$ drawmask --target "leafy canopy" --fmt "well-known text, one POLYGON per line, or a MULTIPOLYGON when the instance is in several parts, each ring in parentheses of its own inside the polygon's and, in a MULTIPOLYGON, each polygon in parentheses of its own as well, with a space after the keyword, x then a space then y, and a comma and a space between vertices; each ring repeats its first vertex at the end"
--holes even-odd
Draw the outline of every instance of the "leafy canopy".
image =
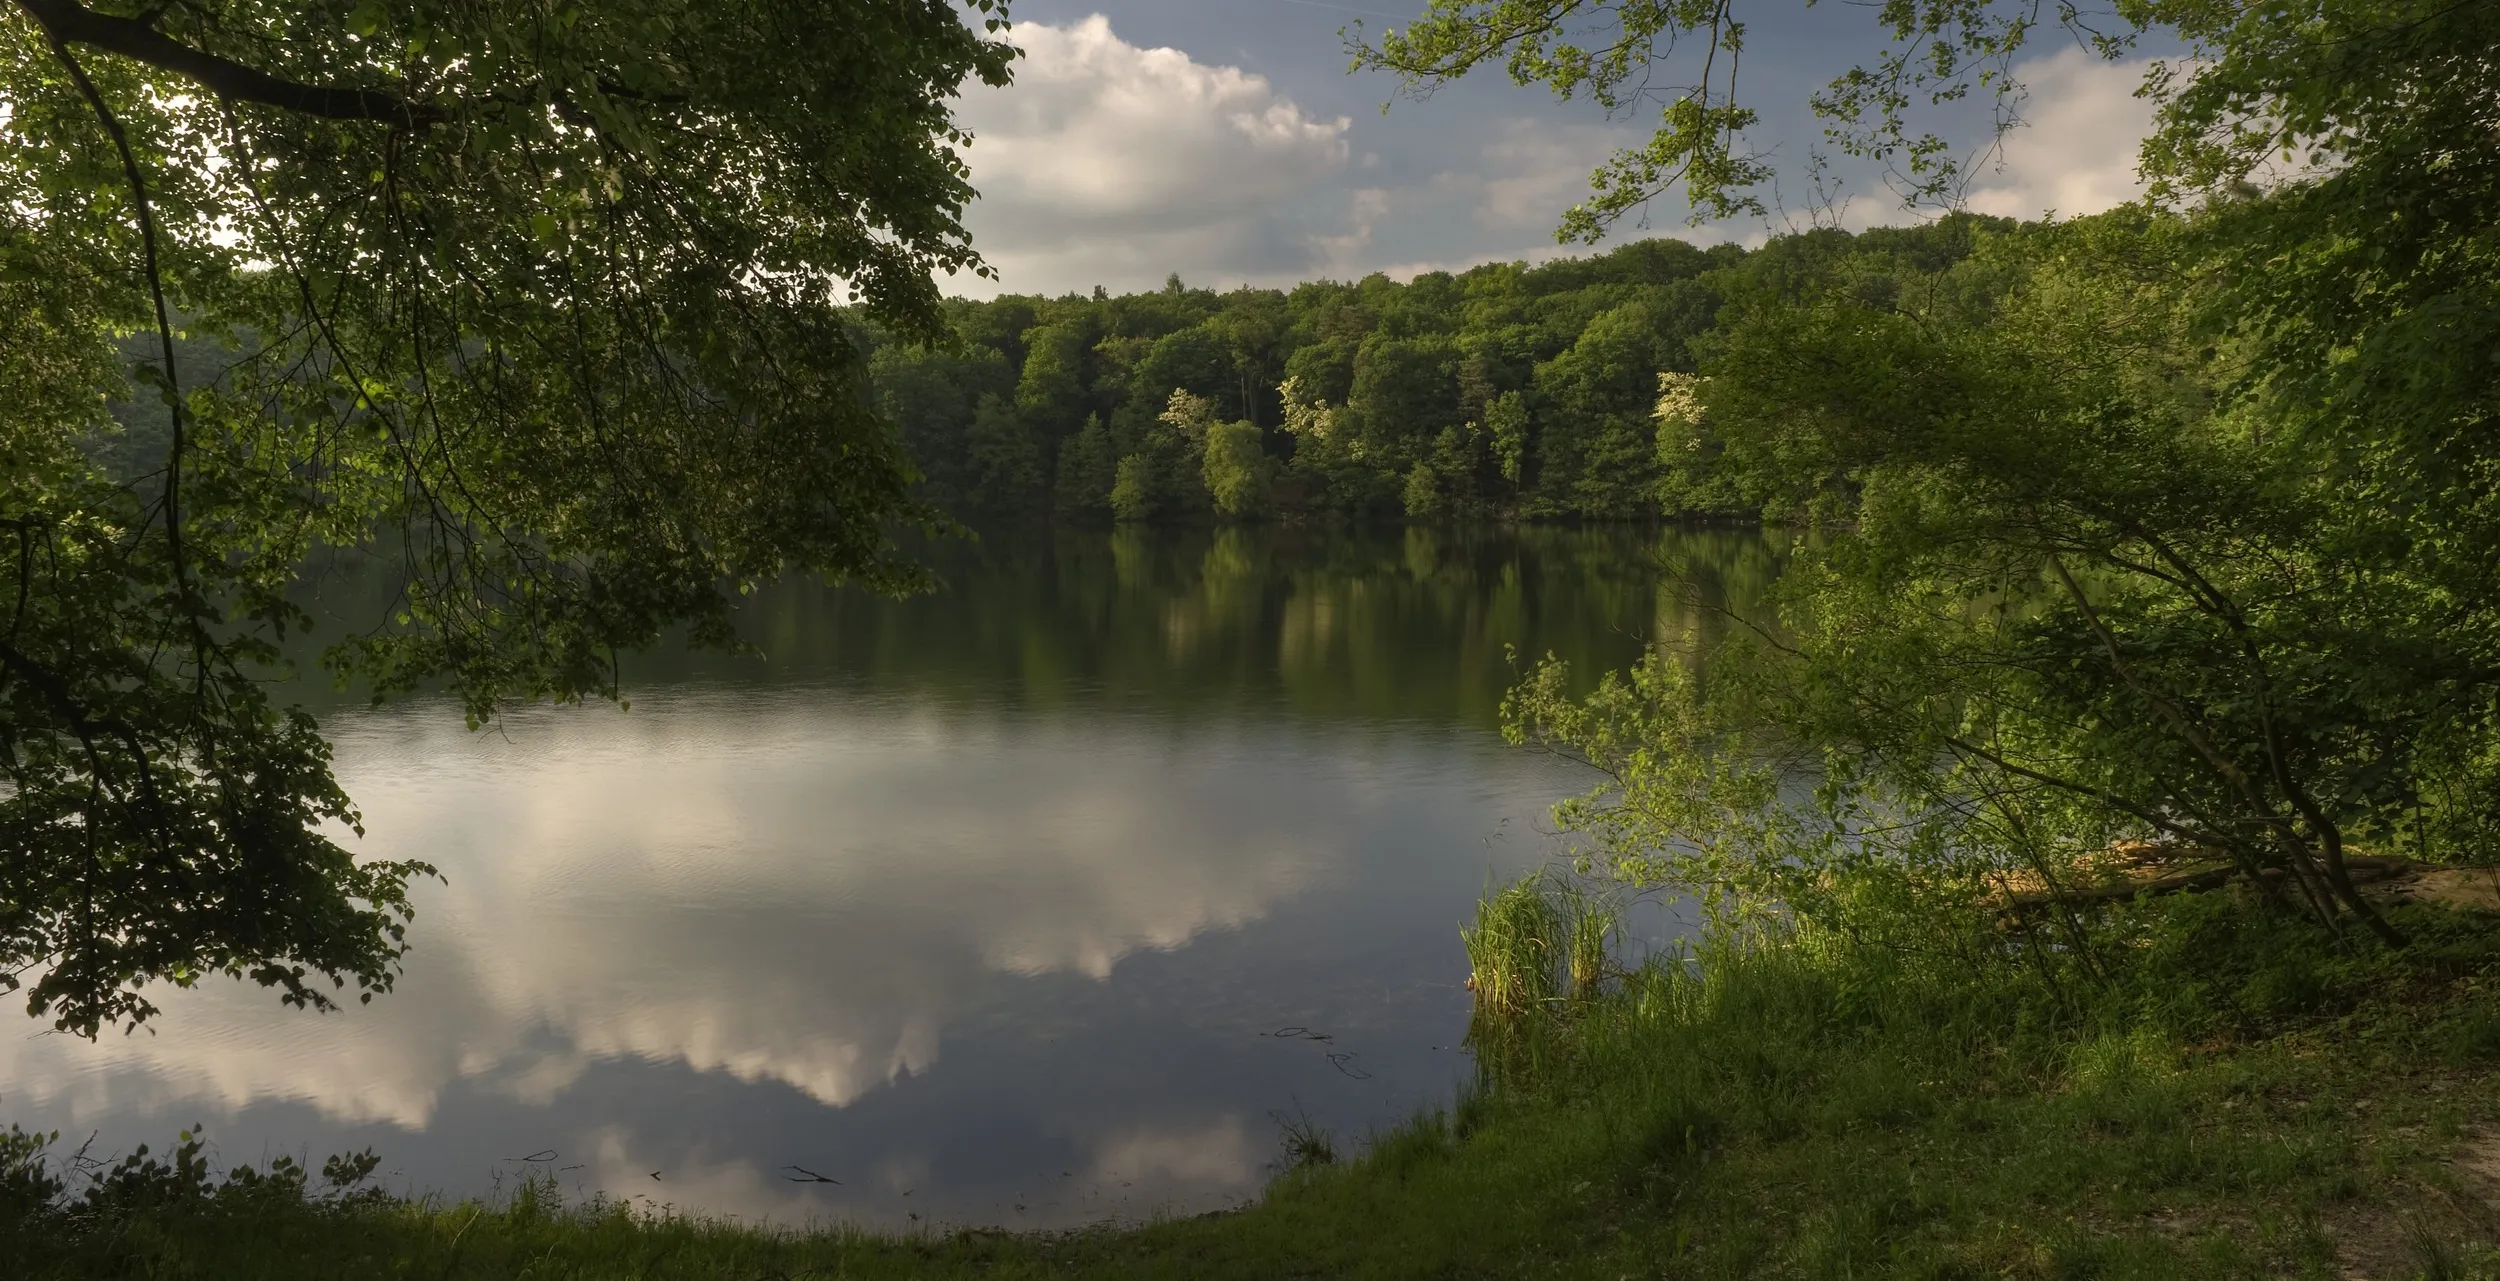
POLYGON ((906 494, 912 468, 867 402, 846 308, 910 337, 945 337, 932 272, 984 271, 959 222, 971 191, 949 100, 969 78, 1004 84, 1012 57, 1000 4, 941 0, 622 0, 610 4, 9 0, 0 24, 0 559, 0 986, 28 986, 31 1012, 83 1033, 152 1014, 143 984, 237 972, 318 1008, 339 988, 388 989, 420 863, 359 863, 331 835, 356 820, 311 718, 273 703, 265 682, 307 620, 293 592, 316 557, 358 551, 391 567, 397 607, 324 652, 324 665, 384 696, 439 683, 481 721, 511 700, 612 696, 616 654, 684 625, 698 642, 730 643, 729 604, 755 582, 804 571, 902 591, 921 579, 888 543, 893 522, 929 519, 906 494), (135 384, 144 407, 124 429, 106 411, 135 384))
POLYGON ((2356 922, 2393 939, 2350 875, 2356 854, 2477 855, 2500 836, 2500 449, 2490 428, 2500 407, 2500 227, 2500 14, 2490 6, 2387 0, 2320 0, 2302 5, 2143 4, 2124 11, 2136 24, 2169 23, 2205 56, 2155 77, 2163 112, 2144 159, 2157 204, 2054 227, 1984 234, 1977 254, 1941 272, 1896 278, 1834 276, 1793 294, 1733 300, 1724 333, 1671 414, 1764 502, 1827 530, 1781 585, 1779 611, 1689 679, 1652 671, 1579 706, 1532 682, 1514 711, 1519 733, 1587 754, 1619 780, 1571 816, 1637 869, 1726 889, 1731 852, 1763 881, 1889 847, 1870 867, 1924 892, 1923 908, 1982 902, 1991 879, 2022 870, 2053 887, 2115 841, 2144 840, 2219 860, 2335 929, 2356 922), (1747 835, 1738 818, 1773 799, 1727 796, 1697 760, 1797 752, 1823 783, 1820 828, 1747 835), (1689 831, 1739 834, 1705 856, 1689 831))
MULTIPOLYGON (((1951 205, 1992 158, 2006 130, 2020 126, 2025 93, 2016 65, 2046 37, 2116 59, 2157 35, 2182 48, 2178 56, 2155 63, 2145 89, 2160 106, 2160 129, 2144 153, 2158 195, 2213 192, 2278 166, 2285 154, 2333 165, 2390 140, 2376 131, 2453 115, 2491 79, 2480 5, 2443 0, 2118 0, 2106 9, 2023 0, 1883 0, 1871 5, 1878 47, 1810 99, 1842 153, 1881 162, 1894 189, 1911 203, 1951 205), (1995 131, 1977 147, 1962 146, 1921 124, 1922 113, 1964 102, 1987 106, 1995 131)), ((1370 37, 1359 22, 1345 32, 1354 68, 1389 71, 1410 98, 1493 65, 1522 85, 1543 85, 1565 100, 1584 97, 1615 116, 1655 108, 1658 124, 1648 142, 1619 152, 1591 175, 1592 198, 1564 213, 1559 238, 1592 241, 1654 199, 1679 190, 1697 217, 1764 212, 1759 188, 1777 174, 1769 155, 1745 137, 1759 115, 1739 92, 1749 19, 1768 10, 1757 0, 1430 0, 1412 22, 1370 37)), ((2476 134, 2414 140, 2443 151, 2471 150, 2476 134)))

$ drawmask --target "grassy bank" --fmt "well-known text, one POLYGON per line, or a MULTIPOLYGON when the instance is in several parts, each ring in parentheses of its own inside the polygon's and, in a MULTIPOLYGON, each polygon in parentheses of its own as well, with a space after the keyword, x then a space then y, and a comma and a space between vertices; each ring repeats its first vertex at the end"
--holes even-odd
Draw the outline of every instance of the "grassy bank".
POLYGON ((217 1179, 171 1162, 109 1176, 90 1189, 41 1189, 21 1149, 1 1254, 19 1277, 752 1278, 954 1276, 2386 1277, 2500 1276, 2500 999, 2500 938, 2482 918, 2406 909, 2406 952, 2334 944, 2217 895, 2176 899, 2109 927, 2121 943, 2085 982, 2082 965, 1902 954, 1828 938, 1717 948, 1688 964, 1613 975, 1571 965, 1572 916, 1510 905, 1510 956, 1552 954, 1520 1009, 1479 1029, 1486 1085, 1454 1110, 1357 1145, 1348 1160, 1287 1171, 1256 1206, 1225 1216, 1052 1236, 980 1233, 903 1240, 839 1232, 773 1234, 687 1219, 653 1220, 614 1206, 563 1207, 535 1188, 500 1204, 415 1204, 318 1191, 321 1175, 217 1179))

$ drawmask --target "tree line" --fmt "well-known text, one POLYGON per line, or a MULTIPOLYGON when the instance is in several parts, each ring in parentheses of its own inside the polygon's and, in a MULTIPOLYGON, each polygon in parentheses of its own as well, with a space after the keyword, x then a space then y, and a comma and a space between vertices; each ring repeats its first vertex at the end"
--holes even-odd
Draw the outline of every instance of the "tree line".
POLYGON ((1322 515, 1371 520, 1730 518, 1758 514, 1759 504, 1713 465, 1717 450, 1658 417, 1662 375, 1690 374, 1723 337, 1722 318, 1803 292, 1836 272, 1875 281, 1933 275, 1968 257, 1980 236, 2012 222, 1958 214, 1924 225, 1856 233, 1820 229, 1776 237, 1758 250, 1648 238, 1598 255, 1423 273, 1404 283, 1379 275, 1278 289, 1188 287, 1176 274, 1157 292, 949 301, 953 344, 913 344, 867 330, 872 394, 921 470, 916 493, 942 510, 965 517, 1164 522, 1322 515))

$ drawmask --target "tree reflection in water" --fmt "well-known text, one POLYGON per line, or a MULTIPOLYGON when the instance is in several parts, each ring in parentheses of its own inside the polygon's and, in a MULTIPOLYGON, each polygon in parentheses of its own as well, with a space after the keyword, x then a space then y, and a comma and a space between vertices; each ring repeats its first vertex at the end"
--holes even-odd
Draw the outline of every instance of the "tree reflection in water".
MULTIPOLYGON (((740 1214, 1049 1223, 1222 1204, 1254 1192, 1275 1153, 1270 1113, 1291 1104, 1350 1134, 1448 1097, 1466 1010, 1456 926, 1483 884, 1548 853, 1535 834, 1546 803, 1583 783, 1556 763, 1504 750, 1492 732, 1510 646, 1563 653, 1589 672, 1626 663, 1647 638, 1713 626, 1715 603, 1751 604, 1778 569, 1777 543, 1755 533, 1612 530, 1469 534, 1418 529, 1373 536, 1228 529, 986 538, 930 548, 947 589, 903 603, 802 586, 762 594, 742 620, 765 659, 661 652, 628 663, 631 708, 529 709, 478 735, 440 704, 325 712, 374 854, 432 859, 447 881, 424 887, 407 977, 376 1005, 324 1019, 278 1008, 261 990, 219 985, 170 998, 160 1033, 92 1044, 56 1037, 0 1040, 0 1107, 9 1119, 131 1146, 203 1120, 231 1160, 374 1144, 411 1185, 477 1191, 500 1162, 543 1149, 582 1186, 740 1214), (1328 1041, 1258 1036, 1284 1026, 1327 1029, 1328 1041)), ((320 604, 348 626, 386 591, 342 577, 320 604)))

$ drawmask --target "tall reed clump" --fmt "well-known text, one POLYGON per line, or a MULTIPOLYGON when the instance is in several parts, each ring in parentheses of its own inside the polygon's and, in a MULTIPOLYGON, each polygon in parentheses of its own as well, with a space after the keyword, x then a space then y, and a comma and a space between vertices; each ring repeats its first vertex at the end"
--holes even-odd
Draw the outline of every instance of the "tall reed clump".
POLYGON ((1609 977, 1622 972, 1611 952, 1622 919, 1619 903, 1611 893, 1593 892, 1579 881, 1556 881, 1552 897, 1561 922, 1562 964, 1572 997, 1585 1002, 1599 995, 1609 977))
POLYGON ((1474 1007, 1469 1037, 1479 1068, 1489 1082, 1515 1082, 1546 1074, 1572 1040, 1563 1033, 1583 1015, 1611 977, 1623 973, 1609 952, 1619 928, 1620 911, 1613 897, 1552 873, 1537 872, 1488 894, 1479 903, 1475 924, 1461 930, 1469 954, 1474 1007))
POLYGON ((1461 930, 1471 966, 1469 985, 1478 1015, 1508 1022, 1531 1017, 1560 995, 1559 957, 1564 943, 1564 921, 1541 873, 1533 873, 1518 882, 1488 894, 1479 902, 1475 924, 1461 930))
POLYGON ((1607 980, 1624 972, 1611 954, 1623 917, 1615 896, 1550 872, 1538 871, 1489 894, 1479 902, 1475 924, 1461 929, 1471 965, 1469 984, 1479 1011, 1510 1020, 1529 1016, 1567 997, 1584 1001, 1599 994, 1607 980))

